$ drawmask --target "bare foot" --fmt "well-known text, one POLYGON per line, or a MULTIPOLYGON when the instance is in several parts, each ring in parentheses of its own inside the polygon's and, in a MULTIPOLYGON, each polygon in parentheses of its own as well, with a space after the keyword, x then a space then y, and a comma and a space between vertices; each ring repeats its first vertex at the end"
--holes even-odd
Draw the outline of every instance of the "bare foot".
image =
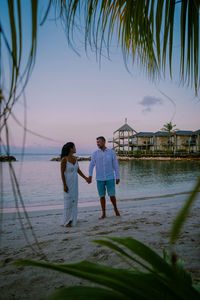
POLYGON ((105 218, 107 216, 103 215, 98 218, 100 220, 105 218))
POLYGON ((71 225, 72 221, 71 221, 64 227, 73 227, 71 225))
POLYGON ((115 210, 116 216, 120 216, 120 214, 118 210, 115 210))

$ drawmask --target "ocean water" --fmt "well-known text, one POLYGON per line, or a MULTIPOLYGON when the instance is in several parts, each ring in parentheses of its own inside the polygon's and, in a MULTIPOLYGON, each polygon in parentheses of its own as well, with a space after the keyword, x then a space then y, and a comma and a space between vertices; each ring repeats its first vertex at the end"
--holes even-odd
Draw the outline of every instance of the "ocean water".
MULTIPOLYGON (((117 199, 135 199, 162 196, 189 192, 194 185, 198 176, 200 176, 200 161, 167 161, 145 160, 136 160, 127 162, 119 162, 121 178, 120 184, 116 188, 116 193, 117 199)), ((21 193, 26 206, 55 205, 63 204, 63 189, 60 174, 60 162, 50 161, 56 155, 25 155, 22 163, 20 155, 15 155, 18 161, 12 163, 20 185, 21 193)), ((3 196, 4 208, 8 208, 15 207, 15 203, 13 193, 9 172, 8 163, 1 163, 3 174, 3 196)), ((83 202, 98 201, 98 196, 96 186, 95 176, 93 176, 93 182, 89 186, 79 175, 79 202, 83 202)), ((86 176, 88 172, 89 161, 80 161, 78 166, 86 176)))

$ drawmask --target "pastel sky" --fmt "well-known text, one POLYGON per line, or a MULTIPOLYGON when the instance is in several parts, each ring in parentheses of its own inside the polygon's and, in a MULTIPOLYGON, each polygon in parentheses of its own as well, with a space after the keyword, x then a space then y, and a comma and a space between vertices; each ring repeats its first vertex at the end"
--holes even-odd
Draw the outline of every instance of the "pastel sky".
MULTIPOLYGON (((180 130, 195 130, 200 129, 199 115, 200 107, 199 97, 195 97, 193 88, 179 85, 178 77, 175 77, 173 83, 168 76, 159 82, 150 82, 146 75, 142 73, 136 65, 128 72, 125 67, 120 48, 116 47, 117 43, 113 43, 110 53, 110 60, 102 55, 100 67, 95 55, 90 50, 86 56, 84 46, 84 36, 77 47, 80 56, 69 46, 63 29, 59 21, 55 22, 50 16, 43 26, 38 27, 38 44, 36 62, 34 69, 25 92, 27 103, 27 128, 39 134, 48 137, 56 141, 47 140, 28 134, 26 141, 27 151, 59 153, 60 147, 67 141, 75 142, 78 153, 89 153, 96 149, 96 137, 103 134, 106 139, 112 138, 113 132, 124 124, 126 117, 130 126, 138 132, 143 131, 159 131, 166 122, 172 121, 180 130)), ((11 136, 11 143, 19 147, 22 143, 22 129, 10 120, 11 136)), ((24 107, 22 97, 14 107, 14 113, 23 122, 24 107)), ((44 0, 39 10, 39 19, 41 20, 45 7, 44 0)), ((179 68, 175 61, 174 65, 175 73, 179 68)))

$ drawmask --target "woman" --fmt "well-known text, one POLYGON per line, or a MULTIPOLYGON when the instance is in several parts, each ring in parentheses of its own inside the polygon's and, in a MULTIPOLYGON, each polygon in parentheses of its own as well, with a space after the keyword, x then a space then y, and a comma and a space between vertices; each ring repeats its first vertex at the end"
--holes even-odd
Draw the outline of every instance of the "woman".
POLYGON ((78 164, 77 159, 73 154, 76 153, 76 149, 74 143, 70 142, 68 142, 63 146, 61 154, 61 176, 64 188, 64 205, 63 224, 66 228, 67 227, 75 226, 77 222, 77 215, 78 195, 78 174, 82 177, 88 182, 88 179, 81 171, 78 164))

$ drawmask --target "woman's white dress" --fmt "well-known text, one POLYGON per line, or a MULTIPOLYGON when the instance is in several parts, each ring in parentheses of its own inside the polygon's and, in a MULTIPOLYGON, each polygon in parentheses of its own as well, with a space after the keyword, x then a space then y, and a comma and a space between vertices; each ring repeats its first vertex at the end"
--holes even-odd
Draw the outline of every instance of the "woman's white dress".
POLYGON ((79 166, 77 160, 75 164, 73 164, 67 161, 66 166, 65 175, 66 183, 68 187, 68 192, 67 194, 64 190, 64 208, 63 221, 63 225, 66 226, 71 220, 71 226, 75 226, 77 222, 77 215, 78 195, 78 175, 77 171, 79 166))

